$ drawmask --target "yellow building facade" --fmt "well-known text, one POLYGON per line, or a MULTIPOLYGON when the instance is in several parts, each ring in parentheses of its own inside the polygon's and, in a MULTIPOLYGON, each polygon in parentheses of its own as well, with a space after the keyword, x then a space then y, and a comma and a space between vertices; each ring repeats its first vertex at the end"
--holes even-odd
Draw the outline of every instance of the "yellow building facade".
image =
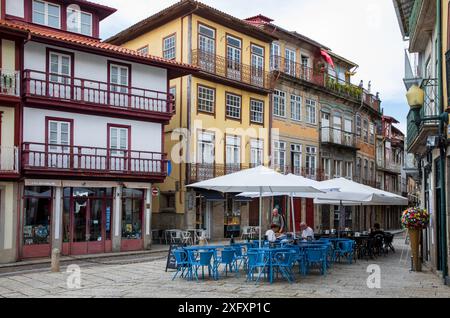
POLYGON ((241 203, 227 197, 219 202, 205 199, 205 195, 186 189, 185 185, 262 164, 269 165, 271 117, 270 105, 271 79, 269 75, 271 43, 275 38, 264 31, 205 5, 190 1, 183 1, 143 21, 113 37, 107 41, 129 48, 144 51, 149 54, 195 65, 200 69, 198 74, 170 81, 171 92, 175 96, 176 112, 169 125, 165 126, 165 148, 171 164, 171 173, 163 184, 158 185, 161 195, 153 199, 153 223, 156 228, 206 228, 210 237, 217 238, 239 234, 241 228, 251 223, 247 202, 241 203))

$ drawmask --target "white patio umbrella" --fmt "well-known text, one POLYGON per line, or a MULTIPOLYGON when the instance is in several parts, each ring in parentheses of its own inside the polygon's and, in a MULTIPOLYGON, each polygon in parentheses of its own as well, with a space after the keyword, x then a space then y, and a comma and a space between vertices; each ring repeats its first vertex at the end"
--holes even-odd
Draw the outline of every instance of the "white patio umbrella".
MULTIPOLYGON (((321 191, 319 192, 266 192, 261 195, 263 197, 288 196, 290 197, 290 204, 292 211, 292 219, 294 238, 296 234, 294 202, 294 198, 316 198, 320 196, 325 196, 332 191, 337 191, 340 189, 334 188, 330 188, 321 184, 320 182, 300 176, 292 174, 285 175, 285 177, 294 183, 300 186, 305 185, 310 185, 321 191)), ((260 194, 256 192, 244 192, 238 195, 239 196, 252 198, 256 198, 260 196, 260 194)))
POLYGON ((260 200, 259 205, 259 236, 260 245, 261 247, 262 234, 262 230, 261 226, 262 222, 262 198, 264 193, 275 193, 279 192, 284 193, 293 193, 297 192, 308 193, 320 193, 323 192, 314 187, 312 182, 307 182, 300 184, 296 181, 271 169, 261 166, 255 168, 243 170, 232 174, 227 175, 204 181, 189 185, 186 187, 210 190, 226 193, 257 192, 259 195, 260 200))

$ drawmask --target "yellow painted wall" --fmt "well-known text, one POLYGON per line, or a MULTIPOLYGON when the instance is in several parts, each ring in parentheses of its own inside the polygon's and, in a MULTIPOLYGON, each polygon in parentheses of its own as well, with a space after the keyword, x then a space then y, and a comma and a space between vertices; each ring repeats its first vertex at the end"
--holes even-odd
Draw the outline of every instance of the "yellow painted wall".
POLYGON ((2 39, 1 47, 2 51, 2 64, 1 66, 3 70, 7 70, 14 71, 15 69, 15 42, 13 41, 6 40, 2 39))

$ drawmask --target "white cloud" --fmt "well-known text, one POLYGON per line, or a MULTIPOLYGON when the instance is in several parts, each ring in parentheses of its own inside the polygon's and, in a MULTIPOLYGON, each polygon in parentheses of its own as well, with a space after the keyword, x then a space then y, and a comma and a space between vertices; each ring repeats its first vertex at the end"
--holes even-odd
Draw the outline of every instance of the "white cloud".
MULTIPOLYGON (((404 72, 404 47, 393 5, 390 0, 301 0, 285 0, 281 1, 267 0, 246 0, 244 6, 242 0, 204 0, 203 2, 238 17, 243 18, 261 13, 274 19, 275 23, 289 30, 293 30, 312 38, 359 65, 358 73, 354 79, 355 84, 363 78, 365 85, 371 80, 373 92, 380 92, 386 114, 398 117, 401 122, 406 120, 407 105, 403 103, 405 91, 402 80, 404 72), (388 108, 391 102, 397 105, 395 109, 388 108)), ((118 12, 103 22, 101 31, 103 38, 110 36, 135 23, 177 2, 173 0, 135 0, 131 1, 119 0, 93 0, 100 3, 117 8, 118 12)))

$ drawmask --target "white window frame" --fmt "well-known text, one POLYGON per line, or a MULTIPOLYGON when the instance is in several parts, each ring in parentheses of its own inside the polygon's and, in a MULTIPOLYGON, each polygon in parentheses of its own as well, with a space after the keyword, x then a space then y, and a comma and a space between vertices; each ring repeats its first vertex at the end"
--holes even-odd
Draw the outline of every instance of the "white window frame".
POLYGON ((111 155, 116 156, 124 156, 125 152, 128 152, 129 148, 129 138, 130 130, 129 128, 112 126, 113 127, 109 127, 110 130, 109 135, 110 140, 109 141, 109 147, 111 155), (117 138, 115 145, 113 142, 113 131, 116 131, 116 140, 117 138), (122 144, 122 137, 123 137, 122 133, 125 132, 125 145, 122 144))
POLYGON ((67 18, 66 19, 66 25, 67 31, 76 33, 81 34, 87 36, 93 36, 93 16, 91 13, 84 11, 78 10, 74 10, 74 14, 77 14, 76 29, 72 28, 69 27, 69 13, 68 11, 72 9, 69 5, 66 10, 66 14, 67 18), (90 17, 89 32, 88 34, 82 32, 83 28, 81 27, 83 26, 82 19, 82 15, 86 15, 90 17))
POLYGON ((296 76, 296 64, 297 52, 293 49, 289 48, 285 48, 285 72, 290 75, 292 76, 296 76))
POLYGON ((49 54, 49 71, 50 81, 56 83, 62 83, 67 84, 70 82, 70 78, 72 75, 72 56, 70 55, 52 51, 50 51, 49 54), (57 72, 52 71, 52 56, 56 56, 58 60, 57 64, 58 68, 57 72), (68 58, 69 62, 68 67, 68 74, 63 73, 63 58, 68 58))
POLYGON ((299 175, 301 173, 302 165, 303 167, 302 156, 302 145, 300 144, 291 144, 291 150, 292 166, 294 173, 295 174, 299 175), (297 162, 299 164, 296 164, 296 160, 297 162))
POLYGON ((122 93, 128 93, 128 89, 130 85, 130 68, 127 66, 111 63, 110 66, 110 80, 109 78, 110 88, 111 92, 122 93), (126 84, 121 83, 122 77, 121 71, 126 69, 126 84), (113 68, 117 68, 118 72, 117 73, 117 78, 118 82, 113 82, 113 68))
POLYGON ((196 159, 197 163, 202 164, 214 164, 215 160, 215 134, 214 132, 206 131, 200 131, 198 132, 197 143, 197 154, 196 159), (210 149, 212 153, 211 158, 205 158, 203 150, 206 149, 203 145, 207 145, 211 147, 210 149))
POLYGON ((343 161, 341 160, 334 160, 334 178, 338 178, 342 177, 343 173, 343 161))
POLYGON ((317 147, 311 146, 307 146, 306 149, 306 158, 305 167, 307 171, 311 176, 315 176, 316 175, 317 163, 317 147), (313 161, 311 160, 314 159, 313 161))
POLYGON ((251 123, 263 124, 264 122, 264 102, 259 100, 251 99, 250 102, 250 119, 251 123), (257 119, 260 118, 260 120, 257 119))
POLYGON ((353 176, 353 162, 347 161, 345 163, 345 177, 350 180, 352 180, 353 176))
POLYGON ((197 95, 197 110, 200 112, 204 112, 214 114, 215 112, 215 93, 216 95, 215 89, 200 85, 198 86, 197 95), (202 106, 206 106, 211 107, 210 111, 202 106), (207 97, 212 97, 212 99, 208 99, 207 97))
POLYGON ((281 61, 280 62, 281 54, 281 48, 279 43, 273 42, 271 45, 271 53, 270 64, 271 70, 279 70, 281 61))
POLYGON ((226 93, 226 117, 229 118, 233 119, 240 120, 242 115, 242 98, 241 96, 229 93, 226 93))
POLYGON ((310 124, 317 124, 317 103, 315 100, 306 98, 308 99, 305 100, 306 114, 306 122, 310 124))
POLYGON ((285 172, 286 160, 286 142, 282 141, 274 141, 274 145, 273 150, 274 148, 274 154, 273 163, 275 167, 275 168, 279 168, 281 172, 285 172))
POLYGON ((172 60, 176 59, 176 36, 175 34, 167 36, 163 40, 163 56, 165 59, 172 60))
POLYGON ((301 121, 302 119, 302 97, 298 95, 291 94, 290 96, 291 114, 291 119, 295 121, 301 121))
POLYGON ((58 150, 62 145, 63 147, 63 151, 68 149, 69 146, 71 146, 71 128, 72 123, 68 121, 48 120, 48 142, 50 151, 54 151, 58 150), (63 125, 67 125, 67 140, 63 139, 63 135, 66 133, 63 133, 63 125), (56 134, 56 139, 52 138, 52 134, 56 134), (56 124, 56 132, 54 128, 56 124), (65 147, 63 146, 67 146, 67 148, 65 147))
POLYGON ((286 116, 286 92, 277 90, 275 90, 273 94, 273 115, 277 117, 281 117, 285 118, 286 116))
POLYGON ((250 142, 250 162, 252 166, 259 166, 264 164, 264 141, 260 139, 251 139, 250 142))
POLYGON ((33 0, 32 2, 32 9, 31 7, 32 13, 32 22, 40 25, 44 25, 53 28, 61 29, 61 7, 59 4, 38 0, 33 0), (49 25, 49 12, 48 7, 51 6, 58 7, 59 12, 58 21, 58 25, 57 27, 49 25), (39 12, 39 14, 44 14, 44 24, 35 21, 34 17, 36 12, 33 7, 35 7, 33 5, 35 2, 39 3, 44 4, 44 12, 39 12))
POLYGON ((234 165, 241 164, 241 137, 234 135, 227 135, 226 138, 226 152, 225 156, 227 165, 234 165))

